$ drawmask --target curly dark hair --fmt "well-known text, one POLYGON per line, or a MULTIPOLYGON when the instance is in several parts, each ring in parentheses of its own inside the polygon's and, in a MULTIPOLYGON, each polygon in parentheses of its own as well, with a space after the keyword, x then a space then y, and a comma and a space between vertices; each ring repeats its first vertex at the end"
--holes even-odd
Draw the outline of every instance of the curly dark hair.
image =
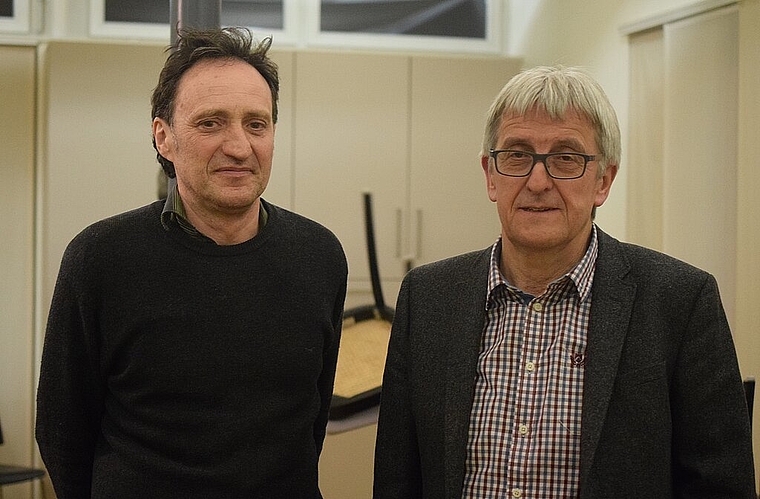
MULTIPOLYGON (((249 29, 236 27, 206 29, 183 28, 179 31, 177 39, 167 50, 170 54, 160 74, 158 83, 153 92, 151 100, 152 108, 152 119, 160 118, 172 124, 175 100, 180 81, 185 72, 198 62, 205 59, 220 59, 233 58, 242 60, 256 69, 266 81, 272 94, 272 112, 273 122, 277 124, 278 110, 279 80, 277 65, 267 55, 272 42, 270 36, 255 44, 249 29)), ((156 148, 155 137, 152 144, 157 153, 157 159, 168 177, 175 177, 175 169, 173 163, 161 155, 156 148)))

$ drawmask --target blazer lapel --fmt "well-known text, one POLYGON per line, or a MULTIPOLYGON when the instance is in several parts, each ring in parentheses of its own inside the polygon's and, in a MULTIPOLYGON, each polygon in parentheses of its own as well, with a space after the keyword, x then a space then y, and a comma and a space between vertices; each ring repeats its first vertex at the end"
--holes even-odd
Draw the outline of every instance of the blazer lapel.
POLYGON ((485 319, 485 304, 487 289, 487 277, 490 252, 490 248, 477 255, 471 264, 455 270, 451 280, 457 297, 455 303, 445 345, 446 353, 445 379, 446 401, 444 422, 445 498, 460 498, 463 484, 470 414, 483 326, 485 319))
POLYGON ((580 482, 582 487, 586 481, 600 437, 616 376, 623 344, 627 333, 636 290, 635 284, 626 281, 625 277, 629 270, 629 264, 620 249, 618 241, 598 229, 599 248, 592 290, 592 304, 587 346, 582 416, 581 457, 580 482))

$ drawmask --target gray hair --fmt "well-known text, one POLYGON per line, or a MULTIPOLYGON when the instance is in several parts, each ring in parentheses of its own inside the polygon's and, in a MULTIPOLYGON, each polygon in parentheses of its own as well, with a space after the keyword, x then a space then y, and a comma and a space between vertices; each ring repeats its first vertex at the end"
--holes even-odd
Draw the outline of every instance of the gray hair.
POLYGON ((561 120, 569 110, 573 110, 588 118, 595 128, 597 144, 603 157, 599 164, 599 176, 603 175, 608 164, 619 165, 621 156, 621 142, 619 126, 615 111, 604 91, 597 81, 580 69, 560 66, 549 67, 541 66, 526 70, 513 77, 502 89, 489 109, 481 152, 481 156, 488 156, 489 150, 495 147, 502 119, 506 115, 523 115, 535 108, 545 111, 553 119, 561 120))

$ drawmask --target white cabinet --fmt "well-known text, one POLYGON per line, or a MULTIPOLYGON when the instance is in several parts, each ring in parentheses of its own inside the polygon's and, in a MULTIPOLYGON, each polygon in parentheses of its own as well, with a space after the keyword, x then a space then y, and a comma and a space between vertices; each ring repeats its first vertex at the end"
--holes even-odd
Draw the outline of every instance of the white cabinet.
MULTIPOLYGON (((0 462, 22 466, 33 466, 33 430, 30 424, 33 418, 34 387, 33 374, 34 370, 33 357, 35 342, 33 337, 34 225, 35 85, 35 47, 0 46, 0 59, 2 66, 0 73, 0 93, 2 100, 0 107, 0 201, 0 230, 3 240, 0 250, 0 336, 0 416, 2 423, 4 443, 0 448, 0 462)), ((9 487, 4 496, 8 499, 30 497, 32 486, 28 482, 9 487)))
MULTIPOLYGON (((499 232, 495 207, 488 201, 478 156, 487 108, 505 81, 519 69, 517 61, 500 58, 450 57, 416 54, 276 50, 271 55, 280 68, 281 88, 272 177, 264 198, 317 220, 336 232, 347 251, 350 269, 350 291, 347 306, 366 304, 372 299, 367 259, 361 194, 367 189, 373 193, 378 258, 387 304, 392 307, 409 259, 413 266, 491 244, 499 232)), ((38 82, 40 110, 38 128, 40 214, 42 237, 39 243, 42 318, 43 323, 63 250, 73 236, 93 221, 155 200, 157 165, 150 143, 150 95, 166 55, 162 44, 83 43, 50 41, 39 48, 38 82)), ((30 422, 32 382, 24 380, 25 391, 13 399, 25 400, 16 420, 28 451, 32 437, 30 422)), ((324 482, 337 483, 345 477, 340 445, 333 446, 334 461, 323 460, 324 482)), ((352 463, 365 472, 357 477, 357 487, 371 488, 371 455, 367 452, 352 463)), ((32 171, 25 165, 23 180, 8 193, 31 195, 32 171)), ((27 204, 22 229, 29 245, 32 210, 27 204)), ((24 93, 31 103, 34 85, 10 84, 9 89, 24 93)), ((26 275, 9 279, 27 287, 26 296, 31 296, 31 279, 26 275)), ((18 306, 20 326, 28 329, 28 310, 18 306)), ((365 452, 373 440, 370 428, 358 444, 365 452)), ((14 337, 22 350, 32 348, 27 339, 14 337)), ((25 55, 29 68, 34 68, 34 48, 25 55)), ((32 141, 33 133, 21 133, 18 140, 32 141)), ((24 452, 15 460, 28 462, 28 452, 24 452)), ((2 420, 13 427, 11 414, 2 420)), ((14 211, 24 203, 12 201, 14 211)), ((357 497, 349 490, 344 496, 357 497)))
POLYGON ((499 226, 495 208, 488 200, 479 155, 486 111, 503 84, 520 68, 516 60, 500 58, 472 58, 398 54, 301 52, 296 55, 295 73, 294 186, 294 209, 328 226, 341 239, 349 259, 350 292, 367 294, 370 280, 366 252, 362 198, 364 190, 372 191, 377 253, 387 303, 393 307, 398 286, 407 268, 489 245, 498 237, 499 226))
POLYGON ((369 189, 373 194, 373 201, 378 258, 382 277, 399 278, 403 272, 399 249, 402 226, 397 218, 402 215, 408 196, 410 73, 409 58, 395 55, 331 53, 298 53, 296 57, 295 138, 294 158, 295 176, 295 210, 326 225, 338 235, 348 255, 351 282, 369 282, 362 205, 362 192, 369 189))
POLYGON ((275 147, 270 180, 263 197, 268 201, 285 208, 292 209, 293 199, 292 181, 293 177, 293 149, 292 145, 294 122, 294 108, 293 104, 294 94, 294 66, 295 56, 293 52, 287 51, 271 51, 270 56, 277 65, 280 82, 278 105, 278 120, 275 133, 275 147))
MULTIPOLYGON (((372 191, 378 260, 387 304, 394 305, 397 288, 409 265, 417 265, 491 244, 499 233, 495 208, 487 199, 478 156, 487 108, 505 81, 517 71, 518 63, 513 59, 370 52, 277 50, 271 53, 280 70, 281 86, 272 178, 264 196, 267 200, 315 219, 336 232, 348 254, 352 297, 365 302, 371 298, 361 193, 372 191)), ((43 214, 47 229, 44 247, 45 298, 49 296, 63 249, 72 236, 93 220, 148 202, 153 196, 157 167, 146 131, 150 130, 149 99, 165 56, 163 45, 65 42, 50 42, 44 50, 42 88, 46 89, 45 154, 47 163, 41 178, 47 190, 43 214), (84 154, 81 149, 93 137, 98 137, 97 155, 84 154), (99 178, 99 189, 91 190, 91 178, 99 178), (79 127, 69 126, 76 116, 79 127)))
POLYGON ((408 253, 413 266, 469 251, 483 248, 497 240, 500 226, 495 206, 487 197, 485 178, 480 162, 479 154, 484 131, 487 109, 502 87, 520 68, 519 61, 511 59, 435 57, 413 57, 412 62, 410 153, 409 241, 408 253))

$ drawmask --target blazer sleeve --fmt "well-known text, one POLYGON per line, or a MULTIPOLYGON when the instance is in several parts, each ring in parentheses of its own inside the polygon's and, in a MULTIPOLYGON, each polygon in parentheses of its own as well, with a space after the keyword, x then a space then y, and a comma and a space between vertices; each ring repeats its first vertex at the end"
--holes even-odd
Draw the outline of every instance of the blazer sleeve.
POLYGON ((694 301, 692 310, 688 311, 689 319, 675 365, 671 390, 673 441, 673 481, 675 497, 704 498, 756 498, 750 424, 734 346, 729 327, 720 299, 717 284, 714 278, 708 275, 694 301))
POLYGON ((410 283, 408 274, 403 282, 399 293, 384 372, 375 454, 374 481, 374 499, 409 499, 422 497, 421 461, 417 443, 416 429, 412 411, 411 389, 409 375, 409 318, 410 283))

